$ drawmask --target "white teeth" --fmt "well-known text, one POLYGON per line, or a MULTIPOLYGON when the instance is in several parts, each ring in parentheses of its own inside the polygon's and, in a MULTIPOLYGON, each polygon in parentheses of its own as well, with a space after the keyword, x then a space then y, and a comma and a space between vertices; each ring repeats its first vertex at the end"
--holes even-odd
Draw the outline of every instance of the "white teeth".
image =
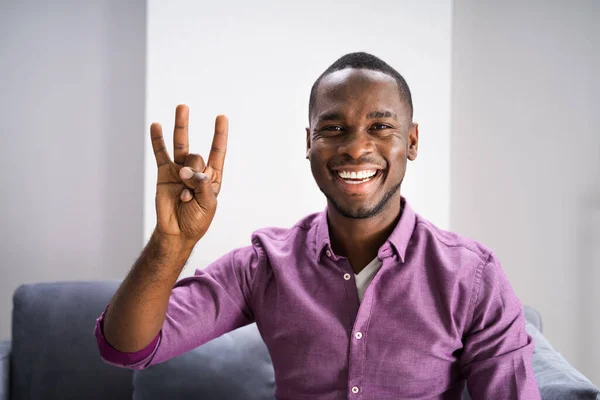
POLYGON ((368 179, 373 177, 378 172, 375 170, 364 170, 362 171, 357 172, 359 173, 352 171, 353 172, 347 171, 337 171, 338 175, 343 179, 368 179))
POLYGON ((376 174, 378 170, 363 170, 358 172, 350 171, 337 171, 338 176, 344 180, 348 184, 360 184, 371 180, 376 174))

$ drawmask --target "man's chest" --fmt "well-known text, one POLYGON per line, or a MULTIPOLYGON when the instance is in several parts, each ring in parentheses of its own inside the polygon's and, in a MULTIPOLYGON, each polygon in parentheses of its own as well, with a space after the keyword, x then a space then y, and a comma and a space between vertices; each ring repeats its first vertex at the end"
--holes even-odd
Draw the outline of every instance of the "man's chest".
POLYGON ((359 303, 353 276, 348 277, 344 269, 329 271, 324 276, 288 279, 281 276, 266 288, 260 309, 256 313, 258 326, 271 354, 276 373, 278 387, 293 387, 296 392, 310 384, 312 394, 335 388, 343 393, 356 387, 359 392, 376 390, 378 398, 392 396, 428 398, 449 391, 460 378, 458 374, 458 362, 462 345, 462 326, 469 299, 459 285, 441 284, 392 269, 384 264, 365 292, 363 300, 359 303))

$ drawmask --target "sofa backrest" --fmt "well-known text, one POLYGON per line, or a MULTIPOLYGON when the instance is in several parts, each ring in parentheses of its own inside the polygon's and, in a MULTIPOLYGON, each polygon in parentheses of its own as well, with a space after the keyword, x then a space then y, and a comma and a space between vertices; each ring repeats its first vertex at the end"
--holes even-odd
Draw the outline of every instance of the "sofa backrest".
MULTIPOLYGON (((268 352, 254 323, 224 335, 192 351, 144 371, 134 371, 108 366, 101 360, 93 333, 95 323, 119 285, 118 281, 98 282, 65 282, 22 285, 13 296, 13 324, 11 366, 11 400, 32 399, 106 399, 117 400, 165 398, 168 394, 177 393, 183 398, 230 399, 271 399, 274 388, 274 373, 268 352)), ((529 329, 542 330, 541 317, 534 309, 524 307, 529 329)), ((536 351, 534 355, 534 371, 539 384, 544 385, 543 374, 539 360, 542 354, 539 350, 542 339, 536 338, 536 351)), ((585 389, 592 393, 599 393, 587 380, 585 389)), ((563 384, 561 390, 568 390, 570 386, 563 384)), ((577 375, 579 382, 585 380, 577 375)))
POLYGON ((253 323, 225 334, 195 349, 162 363, 134 372, 134 400, 159 400, 173 398, 180 400, 273 400, 275 388, 274 372, 270 356, 255 323, 253 323))
POLYGON ((108 366, 101 360, 93 333, 95 322, 105 308, 119 285, 118 281, 103 282, 65 282, 32 284, 24 285, 17 289, 13 297, 13 320, 11 366, 11 400, 32 399, 52 399, 127 400, 132 399, 132 371, 108 366))

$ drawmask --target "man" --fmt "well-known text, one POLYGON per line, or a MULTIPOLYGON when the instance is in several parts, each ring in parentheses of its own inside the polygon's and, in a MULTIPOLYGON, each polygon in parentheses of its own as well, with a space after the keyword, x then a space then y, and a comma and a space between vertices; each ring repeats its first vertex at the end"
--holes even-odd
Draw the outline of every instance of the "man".
POLYGON ((412 120, 413 111, 410 90, 401 75, 380 59, 365 53, 353 53, 340 58, 317 79, 310 93, 307 153, 314 179, 328 200, 325 212, 307 216, 290 229, 263 229, 252 234, 252 245, 232 251, 191 277, 175 283, 195 244, 205 234, 213 218, 222 179, 228 128, 226 117, 217 117, 212 148, 206 165, 202 157, 188 152, 188 108, 179 105, 176 112, 173 162, 167 153, 159 124, 151 125, 152 143, 158 167, 156 200, 157 224, 151 239, 98 322, 95 332, 103 359, 111 364, 138 369, 167 360, 241 326, 256 322, 274 363, 277 399, 459 399, 466 383, 473 399, 540 399, 531 364, 533 342, 527 334, 522 309, 493 253, 478 243, 441 230, 415 213, 399 192, 408 161, 417 157, 419 128, 412 120))

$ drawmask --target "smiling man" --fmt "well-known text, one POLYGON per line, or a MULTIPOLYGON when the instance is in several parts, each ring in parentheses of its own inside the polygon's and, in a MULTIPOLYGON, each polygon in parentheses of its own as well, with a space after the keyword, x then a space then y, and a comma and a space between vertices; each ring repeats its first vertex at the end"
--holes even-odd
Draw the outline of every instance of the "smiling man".
POLYGON ((328 200, 325 212, 309 215, 289 229, 266 228, 253 233, 249 247, 235 249, 189 278, 176 281, 196 242, 205 234, 215 213, 220 188, 227 140, 227 118, 217 117, 213 144, 207 163, 198 155, 188 153, 188 107, 179 106, 176 113, 173 162, 168 156, 159 124, 151 126, 151 136, 158 167, 156 203, 157 225, 151 239, 98 322, 95 331, 102 357, 110 364, 137 369, 162 362, 239 327, 256 322, 274 363, 277 399, 460 399, 466 383, 473 399, 540 399, 531 364, 533 342, 526 332, 523 311, 494 254, 483 245, 441 230, 414 212, 400 192, 408 161, 417 158, 419 131, 414 121, 410 90, 401 75, 383 61, 366 53, 351 53, 339 59, 318 78, 310 92, 307 154, 315 181, 328 200))

